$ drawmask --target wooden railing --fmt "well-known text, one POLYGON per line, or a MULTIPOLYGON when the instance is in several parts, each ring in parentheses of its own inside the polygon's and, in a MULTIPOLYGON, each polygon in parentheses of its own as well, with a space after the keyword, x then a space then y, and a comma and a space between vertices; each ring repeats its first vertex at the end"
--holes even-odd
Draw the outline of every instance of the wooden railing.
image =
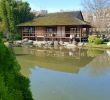
POLYGON ((27 36, 31 37, 35 37, 35 33, 24 33, 21 35, 25 36, 29 37, 27 36))
MULTIPOLYGON (((73 34, 71 35, 76 34, 76 38, 80 38, 80 33, 70 33, 70 31, 66 31, 65 34, 57 34, 57 32, 56 32, 52 31, 54 32, 49 33, 51 32, 39 33, 24 33, 22 34, 24 38, 25 37, 70 37, 70 34, 73 34)), ((86 37, 86 35, 82 35, 81 37, 86 37)))

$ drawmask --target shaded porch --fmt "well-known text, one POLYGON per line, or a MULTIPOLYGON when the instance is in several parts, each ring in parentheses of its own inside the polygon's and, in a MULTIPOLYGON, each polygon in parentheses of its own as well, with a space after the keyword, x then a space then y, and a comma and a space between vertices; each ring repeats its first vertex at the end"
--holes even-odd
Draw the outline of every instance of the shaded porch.
POLYGON ((76 38, 74 39, 79 42, 80 40, 80 42, 83 41, 87 41, 88 37, 88 36, 90 33, 90 26, 86 25, 81 25, 83 26, 79 25, 81 26, 42 26, 34 27, 36 26, 24 27, 22 29, 22 38, 25 39, 23 38, 27 38, 31 40, 45 41, 43 40, 47 41, 51 41, 56 40, 60 41, 61 40, 65 42, 69 42, 70 41, 70 37, 72 36, 76 38))

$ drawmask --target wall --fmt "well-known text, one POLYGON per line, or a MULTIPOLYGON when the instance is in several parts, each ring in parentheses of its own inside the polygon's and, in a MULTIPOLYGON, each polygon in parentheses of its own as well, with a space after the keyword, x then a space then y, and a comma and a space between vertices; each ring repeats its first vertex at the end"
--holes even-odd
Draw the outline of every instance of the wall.
POLYGON ((45 27, 36 27, 36 35, 39 36, 44 36, 46 34, 45 27))

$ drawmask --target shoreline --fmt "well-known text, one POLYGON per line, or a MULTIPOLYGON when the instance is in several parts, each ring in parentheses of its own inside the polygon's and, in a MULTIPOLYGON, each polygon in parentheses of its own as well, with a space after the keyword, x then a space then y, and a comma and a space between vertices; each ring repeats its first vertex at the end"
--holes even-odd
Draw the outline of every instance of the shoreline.
POLYGON ((110 49, 110 46, 107 46, 107 44, 101 44, 97 45, 93 44, 87 44, 82 46, 84 47, 82 48, 91 48, 104 49, 110 49))

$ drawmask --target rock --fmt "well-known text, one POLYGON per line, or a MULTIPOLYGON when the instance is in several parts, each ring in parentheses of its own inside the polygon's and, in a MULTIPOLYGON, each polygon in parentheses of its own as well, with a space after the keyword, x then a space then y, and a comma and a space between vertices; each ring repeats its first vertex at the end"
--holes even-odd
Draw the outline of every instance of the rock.
POLYGON ((33 45, 33 40, 28 40, 28 45, 33 45))
POLYGON ((58 46, 58 41, 54 41, 54 46, 58 46))
POLYGON ((110 46, 110 42, 109 43, 108 41, 107 46, 110 46))
POLYGON ((73 41, 72 44, 76 45, 78 43, 75 41, 73 41))
POLYGON ((59 44, 62 45, 63 45, 63 41, 60 41, 59 44))
POLYGON ((14 42, 17 44, 22 44, 22 41, 20 40, 14 42))
POLYGON ((65 46, 68 48, 76 48, 77 46, 73 44, 69 44, 65 46))
POLYGON ((33 45, 36 46, 38 41, 33 41, 33 45))
POLYGON ((44 45, 48 42, 44 41, 33 41, 33 45, 37 47, 41 47, 46 46, 44 45))
POLYGON ((65 46, 69 44, 68 42, 64 42, 63 46, 65 47, 65 46))
POLYGON ((21 46, 22 45, 22 41, 20 40, 16 41, 14 43, 15 46, 21 46))
POLYGON ((27 46, 28 44, 28 42, 23 42, 23 46, 27 46))
POLYGON ((52 41, 48 41, 48 45, 49 47, 54 45, 54 42, 52 41))
POLYGON ((79 41, 78 46, 83 46, 85 44, 81 42, 80 43, 79 41))
POLYGON ((26 38, 21 41, 23 42, 28 42, 28 38, 26 38))

